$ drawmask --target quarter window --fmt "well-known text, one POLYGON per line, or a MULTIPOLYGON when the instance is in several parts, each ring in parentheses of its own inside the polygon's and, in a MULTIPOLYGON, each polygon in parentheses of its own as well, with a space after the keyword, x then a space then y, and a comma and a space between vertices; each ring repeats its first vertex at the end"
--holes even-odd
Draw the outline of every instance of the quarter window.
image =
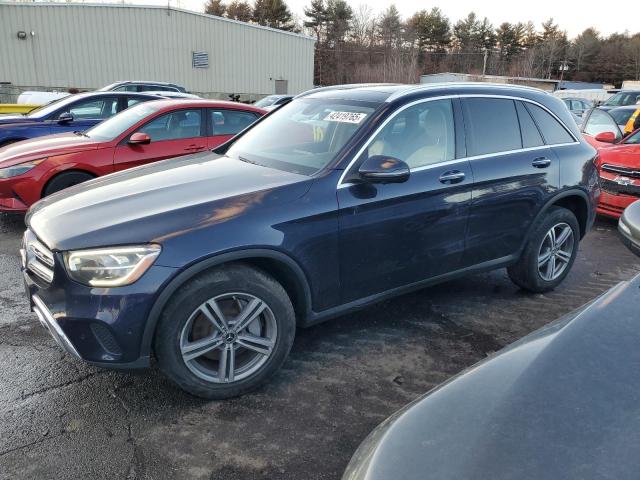
POLYGON ((516 150, 522 148, 521 135, 514 101, 509 99, 481 98, 468 98, 461 100, 465 119, 466 141, 468 155, 472 156, 516 150))
POLYGON ((145 133, 150 136, 152 141, 174 140, 181 139, 192 138, 201 136, 201 110, 195 109, 193 110, 179 110, 160 116, 141 127, 139 131, 145 133))
POLYGON ((421 103, 407 108, 394 117, 376 136, 369 145, 367 151, 367 156, 384 155, 403 160, 412 168, 433 164, 454 159, 455 155, 455 131, 452 104, 450 100, 440 100, 421 103))
POLYGON ((544 145, 544 142, 540 133, 537 127, 528 111, 521 101, 517 101, 516 104, 522 139, 522 144, 524 148, 530 148, 544 145))
POLYGON ((562 124, 546 111, 542 108, 534 104, 527 102, 525 107, 529 110, 541 132, 544 139, 547 145, 550 145, 575 142, 574 138, 570 135, 562 124))
POLYGON ((210 110, 211 128, 213 136, 222 135, 235 135, 246 128, 258 119, 255 113, 237 110, 210 110))

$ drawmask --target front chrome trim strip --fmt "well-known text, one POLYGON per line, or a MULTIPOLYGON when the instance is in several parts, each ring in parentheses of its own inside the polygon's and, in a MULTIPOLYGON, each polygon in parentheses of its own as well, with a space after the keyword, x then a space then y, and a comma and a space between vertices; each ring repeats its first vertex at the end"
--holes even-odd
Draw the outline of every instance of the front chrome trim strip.
POLYGON ((49 249, 43 245, 40 241, 36 240, 29 241, 29 248, 34 255, 43 263, 53 268, 55 263, 53 255, 49 249))
POLYGON ((339 178, 337 186, 338 189, 353 186, 352 182, 342 183, 355 163, 369 146, 373 140, 388 123, 404 110, 415 105, 428 102, 447 99, 461 98, 496 98, 517 100, 537 105, 553 116, 565 129, 575 141, 558 144, 543 145, 541 146, 524 148, 481 155, 469 156, 438 163, 415 168, 410 171, 414 172, 461 162, 493 157, 497 156, 529 151, 580 144, 580 142, 562 120, 546 107, 536 101, 525 98, 514 96, 482 94, 456 94, 419 99, 404 105, 387 118, 374 132, 349 163, 339 178))
POLYGON ((54 275, 53 271, 45 266, 39 261, 34 259, 35 260, 29 260, 27 264, 27 269, 34 273, 37 276, 48 283, 50 283, 53 281, 54 275))
POLYGON ((602 170, 613 173, 617 173, 619 174, 637 178, 640 178, 640 170, 638 170, 631 168, 610 164, 604 164, 601 166, 602 170))
POLYGON ((37 295, 32 295, 33 306, 33 310, 41 323, 47 329, 58 344, 60 346, 78 359, 83 359, 80 355, 57 322, 45 304, 37 295))

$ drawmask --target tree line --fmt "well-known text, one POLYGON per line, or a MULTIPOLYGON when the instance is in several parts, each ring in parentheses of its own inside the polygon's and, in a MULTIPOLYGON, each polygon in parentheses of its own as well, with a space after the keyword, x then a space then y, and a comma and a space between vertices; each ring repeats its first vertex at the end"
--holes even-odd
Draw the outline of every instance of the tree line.
POLYGON ((368 5, 362 4, 354 9, 344 0, 312 0, 304 9, 304 18, 297 20, 293 15, 284 0, 256 0, 251 4, 244 0, 233 0, 229 3, 219 0, 208 0, 205 6, 206 13, 285 30, 306 33, 316 38, 316 48, 314 76, 316 85, 365 82, 416 82, 421 74, 448 72, 560 79, 619 84, 624 80, 640 80, 640 32, 633 34, 627 32, 602 35, 594 28, 588 28, 573 39, 552 19, 543 22, 539 28, 531 22, 492 24, 488 18, 480 18, 473 12, 454 24, 438 7, 419 11, 404 20, 393 3, 381 14, 375 14, 368 5))

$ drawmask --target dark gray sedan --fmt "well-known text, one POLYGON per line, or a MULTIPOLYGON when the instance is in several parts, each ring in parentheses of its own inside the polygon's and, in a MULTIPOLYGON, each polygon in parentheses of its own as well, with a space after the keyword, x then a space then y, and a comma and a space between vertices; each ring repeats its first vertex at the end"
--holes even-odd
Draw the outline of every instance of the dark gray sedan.
MULTIPOLYGON (((637 480, 640 472, 640 276, 618 285, 588 305, 533 333, 458 375, 395 414, 374 430, 358 449, 344 475, 343 480, 419 480, 524 479, 637 480)), ((640 201, 628 207, 620 228, 627 244, 636 246, 634 252, 640 255, 640 201)))

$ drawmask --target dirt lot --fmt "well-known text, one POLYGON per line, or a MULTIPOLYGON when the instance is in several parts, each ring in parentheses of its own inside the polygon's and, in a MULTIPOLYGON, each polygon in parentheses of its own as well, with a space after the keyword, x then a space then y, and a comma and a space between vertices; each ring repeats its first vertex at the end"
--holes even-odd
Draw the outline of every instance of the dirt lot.
POLYGON ((22 290, 17 251, 23 226, 20 218, 0 216, 0 478, 145 479, 183 478, 204 479, 338 479, 354 450, 370 430, 393 411, 481 358, 590 300, 619 281, 628 279, 640 270, 640 263, 619 243, 613 222, 600 221, 582 244, 577 263, 563 287, 547 296, 521 293, 509 281, 504 270, 452 282, 411 294, 303 331, 299 331, 291 357, 275 380, 257 393, 228 402, 204 402, 174 389, 156 370, 134 374, 105 371, 84 365, 61 352, 28 309, 22 290))

